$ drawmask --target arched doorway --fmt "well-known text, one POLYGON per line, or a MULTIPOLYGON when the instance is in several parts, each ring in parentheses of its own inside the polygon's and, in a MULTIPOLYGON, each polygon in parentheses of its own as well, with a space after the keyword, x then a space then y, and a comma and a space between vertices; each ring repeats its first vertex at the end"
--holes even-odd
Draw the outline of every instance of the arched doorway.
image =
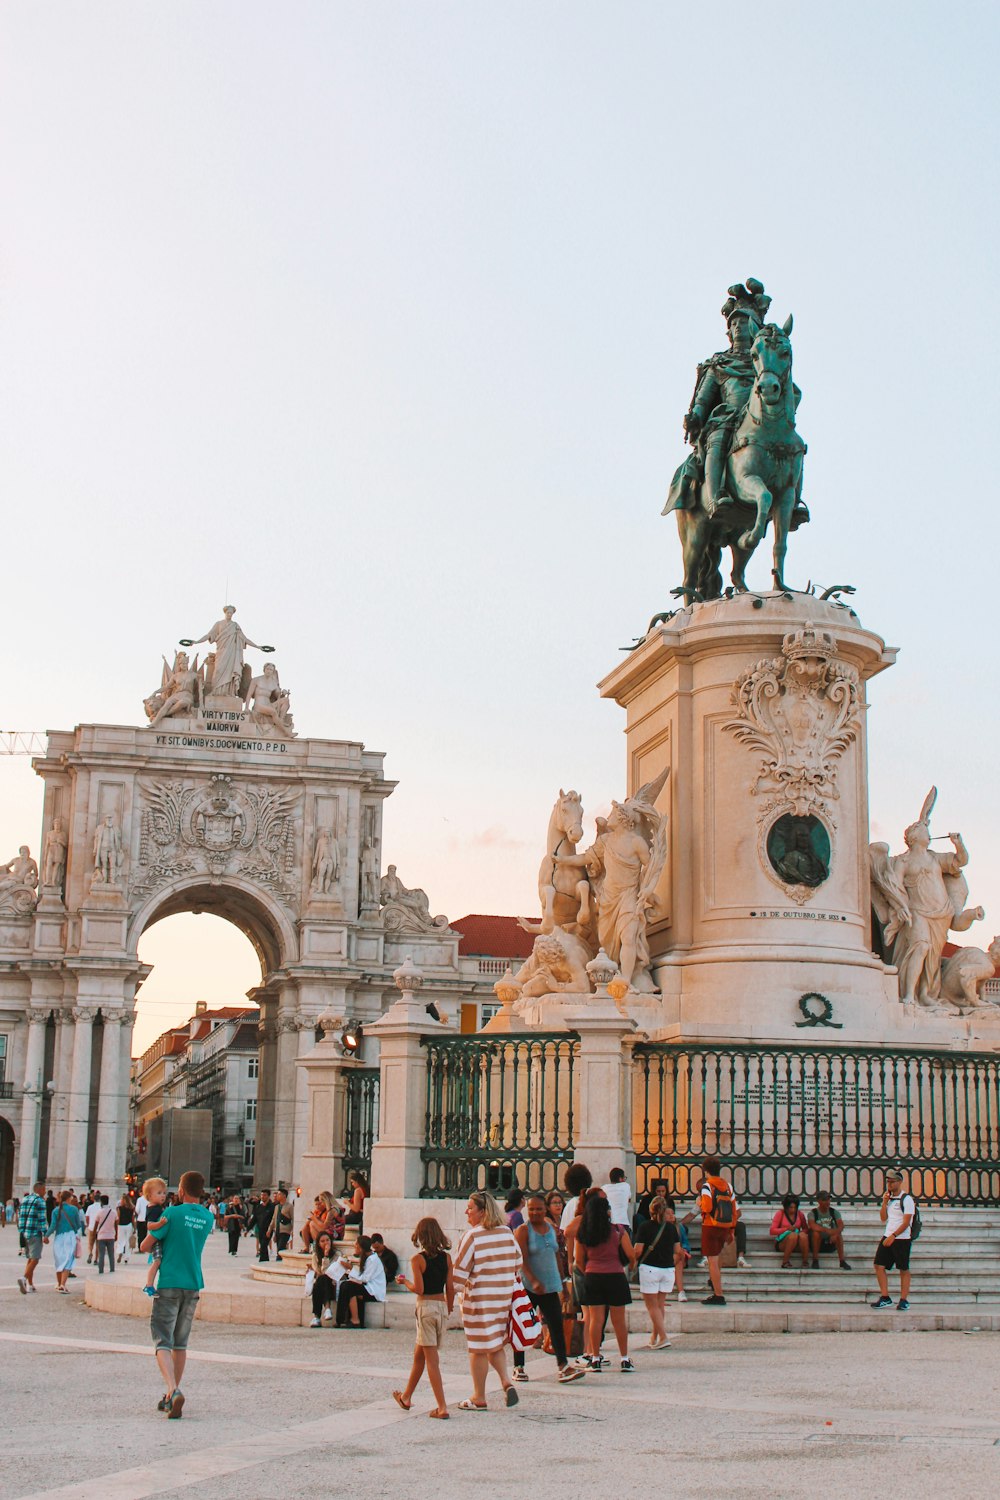
POLYGON ((134 1082, 137 1122, 130 1167, 174 1179, 178 1173, 168 1164, 170 1130, 182 1130, 191 1165, 203 1171, 209 1184, 225 1190, 248 1188, 259 1170, 271 1179, 278 1104, 297 1080, 285 1070, 279 1086, 276 1047, 267 1047, 268 1024, 280 1004, 288 966, 295 964, 298 937, 280 907, 265 894, 231 879, 212 882, 181 882, 136 913, 130 939, 143 970, 152 959, 153 972, 140 982, 135 1009, 134 1082), (206 994, 199 977, 199 952, 207 958, 214 941, 223 965, 212 994, 206 994), (170 983, 180 977, 183 997, 180 1005, 170 992, 170 983), (157 976, 158 953, 165 972, 157 976), (173 1113, 181 1105, 183 1118, 173 1113))
POLYGON ((14 1164, 15 1136, 13 1127, 4 1117, 0 1116, 0 1210, 12 1195, 14 1176, 14 1164))

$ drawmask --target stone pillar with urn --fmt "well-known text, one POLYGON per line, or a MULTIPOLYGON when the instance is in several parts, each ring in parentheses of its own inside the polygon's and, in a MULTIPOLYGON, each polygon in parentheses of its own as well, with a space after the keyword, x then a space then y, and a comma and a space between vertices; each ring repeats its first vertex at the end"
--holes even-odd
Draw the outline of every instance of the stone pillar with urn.
POLYGON ((305 1086, 307 1095, 307 1136, 299 1167, 300 1200, 306 1211, 318 1193, 325 1190, 338 1192, 343 1182, 343 1164, 347 1119, 347 1074, 362 1065, 356 1057, 344 1055, 339 1039, 346 1021, 343 1014, 330 1010, 319 1017, 318 1023, 323 1033, 322 1039, 296 1060, 296 1066, 305 1086))
POLYGON ((422 1183, 421 1147, 424 1137, 426 1110, 426 1056, 420 1040, 424 1034, 453 1034, 456 1028, 430 1018, 420 994, 424 976, 409 956, 392 975, 400 996, 379 1021, 366 1029, 366 1036, 378 1038, 380 1053, 379 1137, 372 1153, 372 1197, 379 1205, 371 1211, 371 1222, 383 1223, 383 1200, 393 1200, 392 1223, 398 1222, 399 1200, 418 1200, 422 1183))
POLYGON ((562 1011, 565 1024, 580 1035, 577 1059, 577 1099, 575 1117, 580 1124, 575 1144, 575 1155, 589 1166, 596 1182, 605 1181, 613 1167, 622 1167, 631 1181, 635 1176, 635 1156, 631 1133, 631 1048, 625 1044, 637 1025, 622 1009, 622 1003, 629 990, 628 984, 602 949, 586 967, 597 994, 563 999, 562 1011))

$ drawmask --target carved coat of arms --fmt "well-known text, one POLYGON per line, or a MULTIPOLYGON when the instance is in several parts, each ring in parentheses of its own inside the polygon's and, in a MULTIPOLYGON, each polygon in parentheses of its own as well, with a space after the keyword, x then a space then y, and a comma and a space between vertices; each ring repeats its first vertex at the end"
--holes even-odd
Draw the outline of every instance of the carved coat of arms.
POLYGON ((286 901, 293 895, 288 881, 295 863, 294 805, 298 795, 297 790, 242 787, 229 774, 215 773, 205 782, 190 783, 180 779, 140 782, 143 798, 137 879, 132 888, 140 896, 169 880, 202 871, 217 879, 233 873, 270 887, 286 901))
POLYGON ((854 667, 837 659, 837 641, 831 633, 808 624, 784 637, 781 656, 763 659, 743 673, 733 686, 733 701, 738 714, 723 725, 741 743, 761 755, 753 794, 764 794, 758 812, 761 862, 768 875, 801 902, 808 899, 829 873, 831 832, 835 826, 831 805, 839 799, 836 765, 857 734, 860 722, 861 693, 859 675, 854 667))

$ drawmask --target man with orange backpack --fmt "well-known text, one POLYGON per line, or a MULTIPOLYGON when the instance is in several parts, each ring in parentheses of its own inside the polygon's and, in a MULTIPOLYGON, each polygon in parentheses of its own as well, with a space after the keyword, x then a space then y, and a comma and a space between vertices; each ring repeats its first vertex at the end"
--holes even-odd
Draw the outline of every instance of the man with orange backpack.
POLYGON ((699 1192, 698 1205, 702 1218, 702 1254, 707 1260, 712 1293, 702 1301, 706 1305, 725 1306, 722 1288, 720 1257, 724 1246, 734 1239, 738 1210, 732 1187, 721 1175, 721 1161, 713 1156, 705 1159, 702 1165, 704 1174, 699 1192))

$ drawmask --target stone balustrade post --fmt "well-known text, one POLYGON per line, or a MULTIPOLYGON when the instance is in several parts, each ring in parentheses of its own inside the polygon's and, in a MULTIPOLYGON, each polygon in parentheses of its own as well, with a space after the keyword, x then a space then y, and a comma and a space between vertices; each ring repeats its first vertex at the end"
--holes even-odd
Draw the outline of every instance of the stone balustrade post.
POLYGON ((596 1183, 606 1181, 612 1167, 622 1167, 631 1181, 635 1177, 635 1153, 631 1133, 631 1099, 632 1065, 631 1049, 624 1045, 624 1038, 636 1030, 636 1023, 620 1009, 615 997, 616 990, 628 991, 615 966, 602 951, 587 967, 597 987, 597 993, 574 1004, 568 998, 563 1010, 565 1023, 581 1036, 576 1066, 578 1091, 576 1109, 578 1129, 574 1155, 591 1169, 596 1183))
POLYGON ((347 1118, 347 1074, 360 1066, 357 1058, 346 1056, 339 1046, 338 1037, 345 1024, 345 1016, 330 1012, 319 1017, 318 1024, 323 1030, 323 1039, 296 1060, 299 1077, 303 1079, 307 1096, 307 1131, 305 1148, 297 1159, 300 1163, 299 1186, 304 1218, 316 1196, 324 1190, 339 1194, 343 1186, 343 1165, 347 1118))
POLYGON ((454 1033, 455 1028, 431 1019, 419 994, 424 978, 408 956, 393 977, 401 996, 378 1022, 366 1027, 366 1036, 378 1038, 380 1049, 379 1138, 372 1155, 372 1197, 379 1199, 418 1199, 423 1182, 421 1157, 426 1121, 426 1053, 421 1044, 421 1035, 454 1033))

